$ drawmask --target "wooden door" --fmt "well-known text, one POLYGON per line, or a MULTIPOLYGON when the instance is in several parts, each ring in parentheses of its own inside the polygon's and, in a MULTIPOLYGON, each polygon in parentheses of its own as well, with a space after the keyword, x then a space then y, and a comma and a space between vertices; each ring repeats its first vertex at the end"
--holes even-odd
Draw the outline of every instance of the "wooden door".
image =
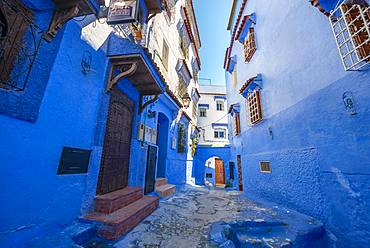
POLYGON ((98 184, 97 190, 97 194, 104 194, 124 188, 128 185, 128 177, 130 157, 131 140, 134 111, 134 103, 126 96, 118 90, 114 89, 111 96, 109 110, 106 127, 105 137, 98 184))
POLYGON ((158 147, 149 145, 148 148, 147 162, 146 171, 146 178, 145 185, 144 194, 148 194, 154 191, 155 181, 155 176, 157 160, 157 148, 158 147))
POLYGON ((216 184, 225 184, 225 178, 224 165, 223 160, 215 158, 215 172, 216 184))
POLYGON ((238 177, 239 191, 243 191, 243 181, 242 170, 242 166, 241 155, 237 155, 237 161, 238 173, 238 177))

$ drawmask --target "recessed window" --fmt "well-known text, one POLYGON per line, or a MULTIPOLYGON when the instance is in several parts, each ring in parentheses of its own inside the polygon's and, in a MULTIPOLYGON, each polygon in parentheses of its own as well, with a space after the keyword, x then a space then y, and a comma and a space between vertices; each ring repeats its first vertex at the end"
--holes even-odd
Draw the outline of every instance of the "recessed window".
POLYGON ((262 111, 261 104, 260 91, 258 90, 254 90, 253 92, 249 94, 247 99, 249 111, 250 118, 250 122, 253 124, 255 124, 262 120, 262 111))
POLYGON ((240 121, 240 114, 241 113, 238 112, 234 113, 234 132, 237 137, 238 134, 239 136, 241 132, 240 121))
POLYGON ((260 172, 265 173, 271 173, 270 162, 268 161, 260 161, 260 172))
POLYGON ((245 40, 244 44, 244 48, 245 62, 250 62, 250 61, 255 53, 257 49, 256 46, 255 37, 254 28, 250 28, 248 36, 245 40))
POLYGON ((214 132, 214 138, 217 139, 225 139, 226 137, 226 130, 222 129, 216 129, 214 132))
POLYGON ((168 45, 164 39, 163 41, 162 56, 162 61, 163 65, 167 71, 168 68, 168 63, 169 53, 169 49, 168 45))
POLYGON ((185 81, 185 80, 182 75, 177 76, 179 77, 179 82, 177 90, 177 94, 180 99, 188 92, 188 85, 185 81))
POLYGON ((199 113, 200 117, 207 117, 207 109, 205 108, 199 108, 199 113))
POLYGON ((217 100, 216 103, 216 107, 217 111, 224 111, 224 101, 222 100, 217 100))

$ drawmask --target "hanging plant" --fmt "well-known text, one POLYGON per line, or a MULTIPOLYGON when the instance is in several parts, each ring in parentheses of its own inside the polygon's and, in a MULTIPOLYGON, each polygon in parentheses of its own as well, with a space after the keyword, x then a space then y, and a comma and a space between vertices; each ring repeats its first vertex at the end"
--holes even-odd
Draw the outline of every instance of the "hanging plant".
POLYGON ((192 156, 194 157, 196 155, 197 149, 198 139, 195 137, 197 136, 193 137, 192 142, 192 146, 191 144, 192 148, 192 156))

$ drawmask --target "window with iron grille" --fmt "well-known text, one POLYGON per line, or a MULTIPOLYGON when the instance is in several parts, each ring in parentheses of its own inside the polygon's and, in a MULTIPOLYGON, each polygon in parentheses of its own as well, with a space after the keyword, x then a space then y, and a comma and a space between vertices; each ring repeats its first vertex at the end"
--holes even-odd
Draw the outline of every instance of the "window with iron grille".
POLYGON ((167 71, 168 68, 168 63, 169 53, 169 49, 168 45, 164 39, 163 41, 162 56, 162 61, 163 65, 167 71))
POLYGON ((199 112, 200 117, 207 117, 207 109, 205 108, 201 108, 200 107, 199 112))
POLYGON ((185 81, 182 75, 177 76, 179 77, 179 81, 178 85, 177 94, 180 99, 188 92, 188 85, 185 81))
POLYGON ((217 111, 224 111, 224 101, 223 100, 219 100, 217 101, 216 102, 216 107, 217 111))
POLYGON ((184 153, 186 148, 186 135, 185 126, 182 124, 181 123, 178 127, 178 141, 177 148, 178 153, 184 153))
POLYGON ((41 30, 34 24, 32 19, 33 17, 31 12, 22 5, 21 1, 17 0, 12 1, 4 0, 0 0, 0 59, 0 87, 9 90, 14 90, 21 91, 25 89, 27 81, 36 57, 41 41, 41 30))
POLYGON ((248 36, 245 40, 244 43, 244 48, 245 62, 250 62, 250 61, 255 53, 257 49, 256 46, 255 37, 254 28, 250 28, 248 36))
POLYGON ((234 130, 236 137, 238 134, 239 136, 241 132, 240 121, 240 114, 241 113, 238 112, 234 113, 234 130))
POLYGON ((265 173, 271 173, 270 162, 268 161, 260 161, 260 172, 265 173))
POLYGON ((250 118, 250 122, 253 124, 255 124, 262 120, 262 112, 261 103, 260 92, 259 90, 255 90, 249 94, 247 99, 249 112, 250 118))
POLYGON ((343 65, 346 70, 358 70, 370 62, 370 8, 368 4, 351 4, 343 3, 336 8, 331 14, 330 19, 331 24, 343 65))
POLYGON ((186 35, 184 29, 185 29, 184 25, 180 33, 180 47, 182 52, 185 59, 188 59, 189 57, 189 45, 187 41, 186 35))

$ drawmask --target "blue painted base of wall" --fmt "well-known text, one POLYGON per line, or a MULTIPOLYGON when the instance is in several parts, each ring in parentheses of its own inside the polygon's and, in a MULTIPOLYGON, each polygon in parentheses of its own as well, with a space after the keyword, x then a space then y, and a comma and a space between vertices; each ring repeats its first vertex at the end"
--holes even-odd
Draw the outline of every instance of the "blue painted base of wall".
POLYGON ((243 133, 239 139, 246 141, 253 140, 253 142, 245 142, 244 147, 232 148, 232 154, 234 158, 238 154, 242 155, 243 178, 244 190, 249 194, 261 199, 269 200, 293 208, 322 220, 326 226, 340 240, 338 247, 366 247, 370 242, 370 192, 369 188, 370 162, 370 84, 370 73, 353 72, 347 77, 340 80, 321 90, 288 109, 265 120, 261 123, 243 133), (353 93, 357 115, 351 115, 347 112, 342 99, 343 93, 349 91, 353 93), (271 161, 271 174, 260 173, 259 161, 271 161), (272 130, 273 136, 268 132, 272 130))

